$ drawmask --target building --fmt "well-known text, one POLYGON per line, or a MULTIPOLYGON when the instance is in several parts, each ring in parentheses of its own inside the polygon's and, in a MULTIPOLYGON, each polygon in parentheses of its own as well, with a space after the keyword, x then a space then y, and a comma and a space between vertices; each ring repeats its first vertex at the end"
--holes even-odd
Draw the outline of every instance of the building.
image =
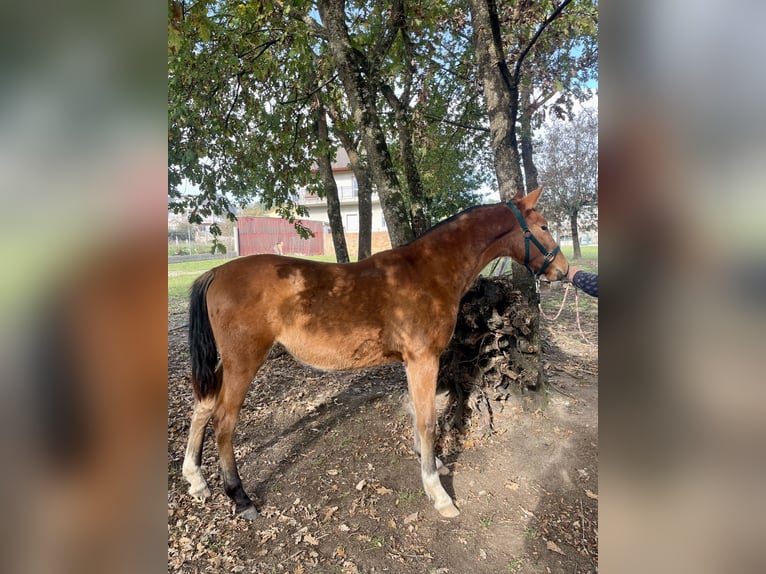
MULTIPOLYGON (((344 148, 339 148, 332 166, 334 178, 337 186, 345 235, 350 254, 355 257, 357 250, 359 226, 358 187, 356 179, 350 166, 350 161, 344 148)), ((391 247, 387 228, 380 201, 376 192, 372 194, 372 214, 373 252, 381 251, 391 247)), ((306 208, 309 213, 307 219, 314 221, 321 221, 329 227, 329 220, 326 199, 321 198, 305 189, 300 189, 298 193, 298 203, 306 208)), ((328 231, 325 235, 325 254, 333 254, 333 249, 331 235, 328 231)))

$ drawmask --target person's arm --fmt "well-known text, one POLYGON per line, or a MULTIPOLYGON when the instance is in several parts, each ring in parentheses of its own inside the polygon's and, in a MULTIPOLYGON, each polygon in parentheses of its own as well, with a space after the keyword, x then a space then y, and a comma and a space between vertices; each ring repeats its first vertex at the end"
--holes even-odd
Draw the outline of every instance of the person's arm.
POLYGON ((575 267, 570 267, 566 278, 577 287, 589 295, 598 298, 598 274, 586 272, 575 267))

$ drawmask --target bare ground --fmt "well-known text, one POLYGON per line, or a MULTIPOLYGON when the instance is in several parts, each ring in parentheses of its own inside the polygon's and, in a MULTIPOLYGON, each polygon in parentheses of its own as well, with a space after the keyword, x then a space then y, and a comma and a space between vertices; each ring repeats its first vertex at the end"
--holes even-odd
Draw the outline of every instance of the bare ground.
MULTIPOLYGON (((441 519, 421 489, 419 463, 411 450, 412 428, 403 405, 406 382, 402 365, 345 373, 323 373, 299 364, 286 354, 270 358, 255 377, 236 429, 235 448, 243 483, 262 514, 254 523, 235 518, 220 481, 212 429, 208 430, 203 456, 203 469, 214 495, 204 505, 189 497, 181 469, 192 403, 185 329, 169 331, 168 507, 168 572, 410 573, 521 572, 597 572, 598 533, 597 306, 595 300, 580 297, 581 327, 592 344, 582 341, 571 300, 557 322, 544 324, 545 375, 551 386, 547 408, 540 409, 521 397, 493 405, 496 433, 486 438, 471 432, 444 434, 438 445, 443 459, 452 472, 441 479, 461 510, 459 518, 441 519)), ((185 301, 170 300, 169 327, 177 327, 185 323, 185 301)), ((557 309, 564 290, 544 289, 542 301, 548 314, 557 309)))

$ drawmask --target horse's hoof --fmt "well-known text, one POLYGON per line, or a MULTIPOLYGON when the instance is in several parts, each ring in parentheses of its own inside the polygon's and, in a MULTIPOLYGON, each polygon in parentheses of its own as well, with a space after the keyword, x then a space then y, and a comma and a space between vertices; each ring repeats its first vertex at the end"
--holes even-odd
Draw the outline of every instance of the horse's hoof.
POLYGON ((190 487, 188 492, 196 501, 204 503, 211 495, 211 491, 207 485, 203 485, 202 487, 195 490, 191 487, 190 487))
POLYGON ((237 513, 236 516, 243 519, 247 520, 252 521, 256 520, 259 514, 255 507, 256 506, 250 506, 242 511, 237 513))
POLYGON ((461 512, 456 508, 454 504, 450 502, 448 505, 441 508, 436 508, 440 515, 446 518, 452 518, 457 517, 461 512))

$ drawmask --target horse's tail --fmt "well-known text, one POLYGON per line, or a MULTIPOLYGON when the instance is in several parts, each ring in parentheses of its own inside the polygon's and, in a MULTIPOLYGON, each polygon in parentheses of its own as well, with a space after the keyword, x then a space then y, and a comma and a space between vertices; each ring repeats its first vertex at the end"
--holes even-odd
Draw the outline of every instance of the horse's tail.
POLYGON ((208 289, 214 277, 214 270, 205 273, 195 280, 191 288, 189 315, 189 342, 192 370, 192 384, 195 397, 199 400, 211 396, 217 395, 221 385, 221 378, 217 376, 215 371, 218 360, 218 352, 209 317, 206 299, 208 289))

